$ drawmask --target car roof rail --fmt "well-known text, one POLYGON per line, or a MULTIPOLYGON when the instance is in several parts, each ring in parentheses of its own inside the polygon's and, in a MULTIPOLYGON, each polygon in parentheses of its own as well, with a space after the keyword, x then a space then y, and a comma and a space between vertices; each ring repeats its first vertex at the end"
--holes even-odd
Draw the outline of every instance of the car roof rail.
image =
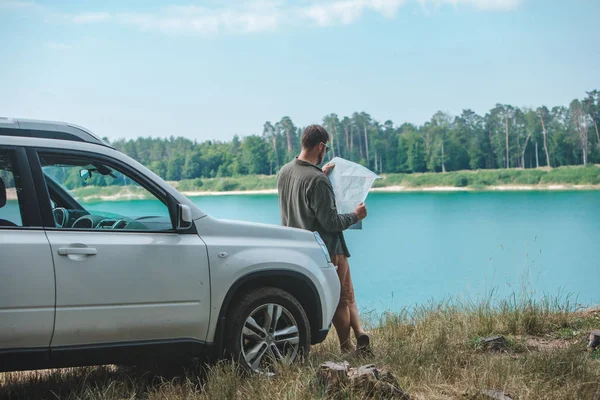
POLYGON ((112 148, 110 145, 88 130, 84 128, 74 124, 60 122, 19 119, 0 117, 0 136, 26 137, 84 142, 96 144, 112 148))

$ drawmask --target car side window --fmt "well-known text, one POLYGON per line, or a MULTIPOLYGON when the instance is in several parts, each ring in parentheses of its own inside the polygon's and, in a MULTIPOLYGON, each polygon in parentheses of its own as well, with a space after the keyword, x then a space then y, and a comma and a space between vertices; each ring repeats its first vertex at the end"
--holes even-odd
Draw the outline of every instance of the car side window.
POLYGON ((167 205, 161 200, 141 185, 129 174, 117 168, 83 154, 75 156, 40 152, 39 157, 50 197, 54 219, 57 228, 66 229, 105 230, 126 231, 131 230, 154 231, 169 231, 173 229, 167 205))
POLYGON ((23 196, 20 183, 20 175, 17 166, 15 154, 13 150, 0 149, 0 228, 15 227, 19 227, 23 226, 23 210, 19 201, 21 196, 23 196))

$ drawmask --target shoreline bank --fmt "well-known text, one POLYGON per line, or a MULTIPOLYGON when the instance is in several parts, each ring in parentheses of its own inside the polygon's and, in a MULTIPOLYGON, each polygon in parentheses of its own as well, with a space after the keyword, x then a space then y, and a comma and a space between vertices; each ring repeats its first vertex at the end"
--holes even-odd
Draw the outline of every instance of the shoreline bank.
MULTIPOLYGON (((409 193, 426 192, 430 193, 459 192, 501 192, 546 191, 591 191, 600 190, 600 185, 568 185, 555 184, 551 185, 505 185, 489 186, 481 188, 446 186, 413 187, 405 186, 392 186, 372 188, 369 193, 409 193)), ((263 189, 261 190, 208 191, 181 191, 182 194, 188 197, 219 196, 262 195, 277 195, 277 189, 263 189)), ((100 195, 83 196, 84 201, 103 201, 134 200, 143 199, 143 196, 125 190, 121 193, 116 193, 108 195, 100 195)), ((13 188, 6 189, 7 195, 7 200, 17 200, 16 190, 13 188)))
MULTIPOLYGON (((600 190, 600 185, 500 185, 481 188, 446 186, 416 187, 400 186, 392 186, 373 188, 368 193, 396 193, 419 192, 497 192, 520 191, 571 191, 600 190)), ((277 189, 264 189, 262 190, 247 190, 225 191, 182 191, 181 193, 189 197, 214 196, 237 195, 264 195, 277 194, 277 189)))

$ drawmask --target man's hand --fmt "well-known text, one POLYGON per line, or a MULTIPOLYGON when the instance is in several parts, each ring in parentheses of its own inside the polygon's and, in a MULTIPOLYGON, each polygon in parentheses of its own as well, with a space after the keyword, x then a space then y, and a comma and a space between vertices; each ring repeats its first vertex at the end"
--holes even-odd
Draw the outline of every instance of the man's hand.
POLYGON ((365 204, 361 202, 356 208, 354 212, 357 215, 359 222, 367 217, 367 209, 365 204))
POLYGON ((322 170, 325 175, 328 176, 331 171, 335 166, 335 164, 333 163, 328 163, 323 166, 322 170))

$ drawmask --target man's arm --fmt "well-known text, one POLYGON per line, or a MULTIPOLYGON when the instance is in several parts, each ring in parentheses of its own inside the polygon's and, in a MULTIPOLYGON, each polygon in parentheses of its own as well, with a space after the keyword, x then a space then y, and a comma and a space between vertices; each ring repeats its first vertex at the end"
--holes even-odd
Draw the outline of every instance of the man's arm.
POLYGON ((340 232, 345 230, 359 220, 357 214, 353 213, 343 214, 338 214, 335 202, 335 196, 331 184, 327 178, 323 179, 319 179, 311 189, 309 196, 310 206, 323 229, 329 232, 340 232))

